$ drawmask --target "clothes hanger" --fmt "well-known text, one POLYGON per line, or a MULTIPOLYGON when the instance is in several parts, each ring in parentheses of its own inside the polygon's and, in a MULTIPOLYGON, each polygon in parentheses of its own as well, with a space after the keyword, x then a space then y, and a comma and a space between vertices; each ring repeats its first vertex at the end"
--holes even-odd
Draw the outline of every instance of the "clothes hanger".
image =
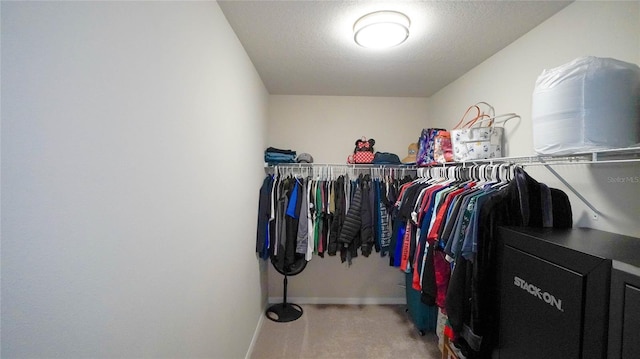
POLYGON ((480 166, 481 170, 480 169, 481 176, 481 180, 480 187, 482 187, 491 182, 490 174, 489 173, 490 171, 489 164, 484 164, 480 166))
POLYGON ((508 163, 504 163, 499 166, 500 170, 499 172, 500 174, 500 179, 499 183, 494 187, 502 187, 506 185, 510 182, 509 174, 510 170, 510 167, 512 167, 512 164, 508 163))
POLYGON ((496 164, 490 163, 487 165, 486 172, 486 181, 487 182, 483 183, 482 187, 490 186, 494 185, 499 182, 498 175, 498 165, 496 164))
POLYGON ((510 176, 511 168, 513 165, 509 163, 504 163, 499 165, 498 174, 499 179, 497 183, 491 186, 491 188, 498 189, 498 190, 503 188, 507 185, 508 185, 511 180, 510 176))
POLYGON ((481 188, 485 180, 484 179, 483 173, 484 169, 483 165, 474 164, 473 167, 473 175, 476 183, 474 187, 475 188, 481 188))
POLYGON ((431 173, 432 167, 427 167, 429 168, 420 168, 420 174, 414 181, 414 183, 422 184, 429 183, 433 178, 432 171, 431 173))

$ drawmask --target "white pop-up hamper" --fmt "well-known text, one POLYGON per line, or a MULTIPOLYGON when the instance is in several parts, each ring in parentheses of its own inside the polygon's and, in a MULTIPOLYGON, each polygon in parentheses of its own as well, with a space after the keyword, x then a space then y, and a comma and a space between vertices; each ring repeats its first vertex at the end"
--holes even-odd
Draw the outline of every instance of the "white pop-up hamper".
POLYGON ((532 114, 534 149, 538 154, 557 155, 568 154, 577 152, 626 147, 640 143, 640 69, 637 65, 609 58, 583 57, 556 68, 544 70, 537 80, 533 94, 532 114))

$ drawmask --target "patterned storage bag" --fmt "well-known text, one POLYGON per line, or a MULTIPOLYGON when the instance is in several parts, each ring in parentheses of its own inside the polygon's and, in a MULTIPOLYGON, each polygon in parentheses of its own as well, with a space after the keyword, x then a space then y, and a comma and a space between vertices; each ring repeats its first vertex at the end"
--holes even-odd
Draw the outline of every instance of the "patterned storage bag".
POLYGON ((450 134, 446 129, 434 128, 427 128, 422 130, 418 143, 419 150, 417 154, 416 163, 417 166, 425 166, 437 163, 451 162, 453 159, 452 148, 450 134))
POLYGON ((355 146, 353 155, 350 155, 347 160, 347 163, 354 164, 371 164, 373 161, 375 156, 374 151, 375 139, 366 139, 366 137, 363 137, 355 141, 355 146))
POLYGON ((438 131, 434 139, 434 147, 433 156, 434 162, 440 163, 453 162, 454 158, 450 132, 445 130, 438 130, 438 131))

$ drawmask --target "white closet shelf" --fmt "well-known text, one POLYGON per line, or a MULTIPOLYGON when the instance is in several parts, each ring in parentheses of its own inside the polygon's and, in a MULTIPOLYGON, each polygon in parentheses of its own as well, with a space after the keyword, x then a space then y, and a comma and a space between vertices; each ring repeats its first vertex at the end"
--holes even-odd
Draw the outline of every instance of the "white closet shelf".
MULTIPOLYGON (((618 148, 586 152, 580 152, 562 155, 541 155, 519 156, 492 158, 455 162, 440 163, 425 167, 462 165, 463 166, 484 163, 513 163, 528 166, 569 165, 582 164, 627 163, 640 162, 640 147, 626 147, 624 148, 618 148)), ((273 165, 265 163, 264 167, 298 168, 313 167, 328 167, 367 168, 402 168, 407 169, 420 168, 413 165, 397 164, 357 164, 335 163, 284 163, 273 165)))
POLYGON ((589 208, 592 210, 592 217, 595 221, 603 214, 579 192, 551 166, 556 165, 597 164, 615 164, 636 163, 640 163, 640 147, 628 147, 624 148, 606 149, 595 151, 581 152, 564 155, 540 155, 496 158, 462 163, 462 164, 497 163, 515 163, 521 166, 544 166, 580 200, 589 208))
MULTIPOLYGON (((460 165, 464 166, 485 163, 512 163, 527 166, 567 165, 582 164, 628 163, 640 162, 640 147, 623 148, 609 149, 561 155, 540 155, 518 156, 474 160, 436 164, 425 167, 460 165)), ((274 165, 264 164, 265 168, 273 167, 290 168, 325 167, 338 167, 359 169, 378 168, 394 168, 409 169, 420 168, 413 165, 401 164, 346 164, 324 163, 286 163, 274 165)))
POLYGON ((272 165, 265 162, 264 165, 265 168, 279 167, 284 168, 298 168, 321 167, 335 167, 363 169, 374 168, 394 168, 409 169, 413 169, 418 168, 412 164, 347 164, 325 163, 286 163, 274 164, 272 165))
POLYGON ((586 164, 623 163, 627 163, 640 162, 640 147, 630 147, 626 148, 606 149, 601 150, 584 152, 579 152, 571 154, 557 155, 536 155, 507 157, 458 162, 455 164, 495 163, 502 163, 506 162, 519 164, 525 166, 535 166, 586 164))

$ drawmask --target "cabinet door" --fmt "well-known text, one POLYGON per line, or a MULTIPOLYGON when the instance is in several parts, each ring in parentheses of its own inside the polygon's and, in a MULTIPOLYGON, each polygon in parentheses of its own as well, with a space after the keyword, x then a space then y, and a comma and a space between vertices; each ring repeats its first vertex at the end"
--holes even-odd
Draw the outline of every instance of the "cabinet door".
POLYGON ((640 358, 640 268, 614 263, 614 267, 611 278, 611 288, 609 320, 608 358, 615 359, 640 358))
POLYGON ((629 285, 625 285, 625 289, 623 318, 622 341, 622 358, 636 358, 640 357, 640 288, 629 285))
POLYGON ((578 273, 535 256, 505 245, 502 273, 500 313, 500 359, 581 358, 581 341, 583 326, 582 319, 584 283, 584 277, 578 273))

